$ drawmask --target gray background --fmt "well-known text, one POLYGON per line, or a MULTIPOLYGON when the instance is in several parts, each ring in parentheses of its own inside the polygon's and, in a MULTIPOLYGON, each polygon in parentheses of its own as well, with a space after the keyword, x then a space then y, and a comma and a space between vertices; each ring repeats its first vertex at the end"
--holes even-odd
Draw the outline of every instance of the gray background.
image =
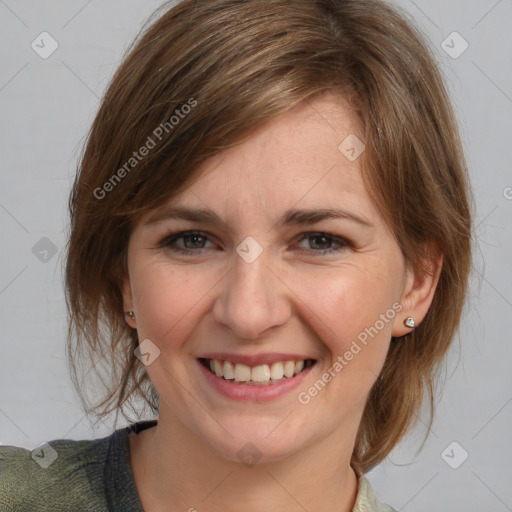
MULTIPOLYGON (((1 111, 0 166, 0 221, 2 240, 0 272, 0 443, 34 448, 41 442, 58 438, 87 439, 110 434, 114 422, 94 423, 85 417, 69 380, 64 349, 66 319, 62 282, 63 249, 66 241, 67 199, 84 136, 94 117, 101 96, 125 49, 159 1, 52 1, 0 0, 0 105, 1 111), (44 60, 30 45, 45 30, 59 43, 56 51, 44 60)), ((476 259, 470 299, 459 337, 446 364, 446 380, 429 437, 421 450, 427 415, 420 416, 418 427, 393 451, 388 460, 367 475, 379 497, 401 511, 512 511, 512 444, 510 440, 512 413, 511 339, 512 323, 512 222, 512 148, 512 0, 402 0, 397 3, 407 10, 429 37, 447 81, 458 116, 476 197, 476 259), (456 36, 446 37, 456 30, 470 46, 458 57, 464 42, 456 36)))

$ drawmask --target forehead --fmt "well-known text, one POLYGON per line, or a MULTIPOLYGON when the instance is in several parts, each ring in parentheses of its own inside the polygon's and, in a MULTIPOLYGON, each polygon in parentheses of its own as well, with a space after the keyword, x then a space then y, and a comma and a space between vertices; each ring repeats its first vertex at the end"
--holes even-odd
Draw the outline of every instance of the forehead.
POLYGON ((280 212, 293 207, 299 203, 301 208, 336 207, 351 208, 364 211, 364 217, 376 217, 378 213, 366 190, 362 177, 361 162, 364 151, 364 139, 362 123, 356 113, 341 96, 325 94, 312 99, 305 100, 289 111, 263 125, 241 143, 218 154, 202 163, 196 171, 194 179, 186 190, 175 196, 166 205, 185 205, 191 207, 207 207, 226 217, 231 216, 235 220, 245 213, 280 212), (352 158, 361 152, 360 157, 352 158))

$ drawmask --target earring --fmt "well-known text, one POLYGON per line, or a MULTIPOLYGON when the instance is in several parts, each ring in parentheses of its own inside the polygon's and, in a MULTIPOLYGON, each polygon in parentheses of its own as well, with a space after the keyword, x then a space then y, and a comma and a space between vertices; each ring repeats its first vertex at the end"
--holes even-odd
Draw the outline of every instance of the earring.
POLYGON ((412 328, 413 330, 416 326, 416 325, 415 321, 413 317, 409 316, 405 321, 404 319, 404 324, 408 327, 412 328))
POLYGON ((131 310, 124 313, 131 318, 133 320, 135 320, 135 315, 133 311, 131 310))

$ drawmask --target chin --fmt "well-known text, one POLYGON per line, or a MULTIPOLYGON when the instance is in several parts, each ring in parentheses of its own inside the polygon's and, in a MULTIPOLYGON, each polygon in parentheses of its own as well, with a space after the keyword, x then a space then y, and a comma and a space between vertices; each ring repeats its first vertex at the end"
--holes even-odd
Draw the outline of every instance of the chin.
POLYGON ((306 440, 297 438, 288 425, 279 432, 279 421, 272 421, 273 426, 270 430, 267 426, 269 422, 264 422, 259 426, 255 425, 253 420, 246 420, 237 422, 224 422, 226 429, 232 436, 222 429, 215 432, 202 432, 201 436, 206 444, 222 458, 231 462, 241 463, 249 467, 255 464, 267 464, 282 460, 296 453, 306 444, 306 440))

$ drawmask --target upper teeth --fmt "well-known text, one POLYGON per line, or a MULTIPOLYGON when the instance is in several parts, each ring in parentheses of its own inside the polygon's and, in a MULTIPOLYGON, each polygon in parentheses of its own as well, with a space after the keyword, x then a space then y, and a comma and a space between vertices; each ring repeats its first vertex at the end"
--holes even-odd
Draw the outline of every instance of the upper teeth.
POLYGON ((241 363, 232 363, 228 361, 223 361, 212 358, 209 362, 212 372, 219 377, 229 380, 234 380, 238 382, 248 382, 263 383, 280 380, 284 377, 289 378, 301 372, 304 368, 305 364, 305 360, 292 360, 275 362, 269 365, 265 364, 252 367, 241 363))

